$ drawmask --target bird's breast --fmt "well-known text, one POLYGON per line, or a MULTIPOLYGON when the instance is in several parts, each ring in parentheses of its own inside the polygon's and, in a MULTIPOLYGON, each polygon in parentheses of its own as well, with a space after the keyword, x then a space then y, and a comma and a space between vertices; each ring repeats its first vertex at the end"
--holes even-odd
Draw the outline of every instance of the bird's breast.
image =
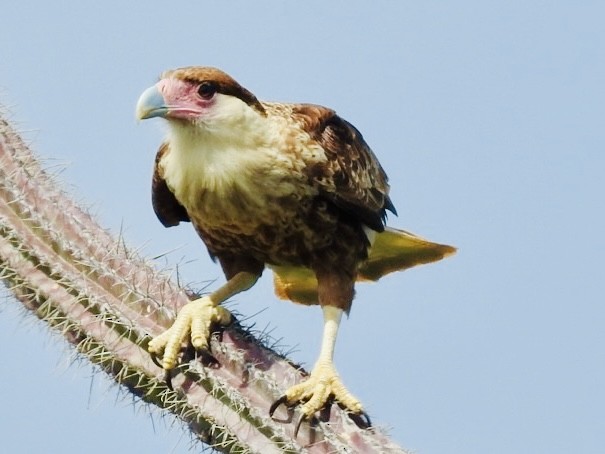
POLYGON ((302 168, 298 168, 294 159, 283 153, 279 154, 269 149, 239 149, 235 147, 225 147, 220 150, 191 150, 184 152, 171 150, 162 160, 161 164, 164 178, 168 186, 196 224, 209 229, 238 229, 250 233, 255 229, 277 218, 292 218, 300 212, 302 200, 315 196, 316 189, 310 186, 302 168))

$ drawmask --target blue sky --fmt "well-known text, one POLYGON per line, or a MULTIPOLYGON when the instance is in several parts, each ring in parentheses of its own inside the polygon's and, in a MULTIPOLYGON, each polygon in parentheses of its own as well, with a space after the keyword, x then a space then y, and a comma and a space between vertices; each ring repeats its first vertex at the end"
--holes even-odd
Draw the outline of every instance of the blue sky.
MULTIPOLYGON (((226 70, 261 99, 317 103, 332 107, 361 130, 390 176, 393 200, 400 214, 388 223, 460 248, 457 256, 440 263, 389 276, 376 285, 361 285, 349 319, 344 321, 336 349, 336 364, 346 384, 364 403, 376 423, 390 427, 394 440, 418 453, 598 453, 605 443, 605 311, 603 301, 605 131, 605 7, 601 2, 483 1, 187 2, 32 2, 22 1, 3 5, 0 32, 0 101, 10 109, 10 116, 48 166, 59 169, 67 190, 91 208, 103 225, 117 232, 123 227, 128 243, 151 257, 173 250, 158 266, 178 266, 185 282, 223 279, 189 226, 165 230, 152 213, 149 191, 152 162, 163 133, 160 121, 136 123, 133 110, 138 96, 165 69, 188 65, 212 65, 226 70)), ((21 314, 16 303, 3 298, 0 306, 1 408, 0 438, 5 452, 188 452, 189 438, 156 411, 151 418, 101 376, 92 377, 90 365, 69 366, 72 351, 43 325, 21 314)), ((235 298, 236 310, 252 316, 258 327, 270 326, 285 346, 295 346, 294 360, 312 366, 320 345, 321 311, 276 300, 269 272, 255 288, 235 298)))

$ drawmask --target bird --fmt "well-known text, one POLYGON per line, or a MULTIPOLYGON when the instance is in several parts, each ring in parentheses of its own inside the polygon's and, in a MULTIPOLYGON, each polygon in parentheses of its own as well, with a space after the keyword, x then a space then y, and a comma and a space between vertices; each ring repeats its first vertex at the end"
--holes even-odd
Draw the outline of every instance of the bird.
POLYGON ((219 263, 226 278, 226 283, 210 294, 192 300, 180 309, 172 326, 149 342, 148 351, 161 358, 161 366, 169 371, 177 365, 182 343, 190 342, 196 350, 208 350, 211 325, 228 325, 233 317, 221 303, 253 286, 267 267, 273 271, 275 292, 279 298, 307 305, 321 305, 324 323, 319 357, 307 379, 289 388, 269 409, 271 415, 280 404, 299 408, 302 420, 311 418, 335 401, 353 417, 366 416, 365 427, 371 424, 362 404, 345 386, 334 365, 334 351, 341 318, 350 311, 357 281, 375 281, 388 273, 439 260, 454 253, 455 247, 431 242, 406 231, 386 226, 387 212, 397 215, 389 193, 388 177, 374 153, 356 128, 329 108, 312 104, 261 101, 224 71, 214 67, 190 66, 164 71, 157 82, 141 94, 136 105, 136 117, 140 120, 160 117, 168 122, 167 135, 156 155, 152 181, 152 205, 159 221, 167 228, 190 222, 206 247, 211 258, 219 263))

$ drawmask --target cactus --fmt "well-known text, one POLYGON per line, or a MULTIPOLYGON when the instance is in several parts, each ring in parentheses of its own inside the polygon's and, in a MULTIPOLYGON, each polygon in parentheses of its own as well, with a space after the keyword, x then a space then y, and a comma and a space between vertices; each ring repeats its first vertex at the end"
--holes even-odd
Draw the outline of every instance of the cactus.
POLYGON ((296 415, 283 409, 271 418, 268 411, 271 405, 288 387, 304 378, 305 371, 268 347, 237 323, 225 328, 220 339, 215 336, 211 342, 212 352, 218 363, 213 367, 204 367, 199 359, 186 357, 168 384, 164 371, 154 363, 146 348, 151 336, 157 335, 169 326, 177 310, 187 302, 190 295, 113 235, 100 227, 91 216, 64 193, 54 179, 44 170, 9 122, 0 116, 0 278, 24 306, 55 329, 85 357, 139 398, 174 414, 187 425, 195 437, 218 451, 230 453, 330 452, 369 453, 405 453, 379 429, 360 429, 339 409, 333 409, 329 422, 305 423, 295 436, 296 415))

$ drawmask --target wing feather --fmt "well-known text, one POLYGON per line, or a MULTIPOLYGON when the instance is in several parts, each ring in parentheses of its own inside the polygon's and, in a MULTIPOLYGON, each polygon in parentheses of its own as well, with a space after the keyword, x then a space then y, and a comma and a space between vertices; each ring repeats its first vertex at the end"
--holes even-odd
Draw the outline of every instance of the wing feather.
POLYGON ((319 188, 321 194, 349 215, 359 220, 376 231, 383 231, 386 217, 386 210, 397 213, 388 195, 389 190, 388 177, 374 154, 363 138, 362 134, 352 125, 331 110, 321 106, 303 104, 294 106, 293 114, 311 136, 325 151, 328 162, 310 166, 307 170, 310 178, 319 188))
POLYGON ((170 148, 168 143, 163 143, 160 147, 156 155, 152 183, 152 204, 156 215, 162 224, 166 227, 176 226, 181 222, 190 222, 190 219, 185 208, 179 202, 168 186, 163 176, 163 173, 160 165, 160 161, 165 154, 169 152, 170 148))

